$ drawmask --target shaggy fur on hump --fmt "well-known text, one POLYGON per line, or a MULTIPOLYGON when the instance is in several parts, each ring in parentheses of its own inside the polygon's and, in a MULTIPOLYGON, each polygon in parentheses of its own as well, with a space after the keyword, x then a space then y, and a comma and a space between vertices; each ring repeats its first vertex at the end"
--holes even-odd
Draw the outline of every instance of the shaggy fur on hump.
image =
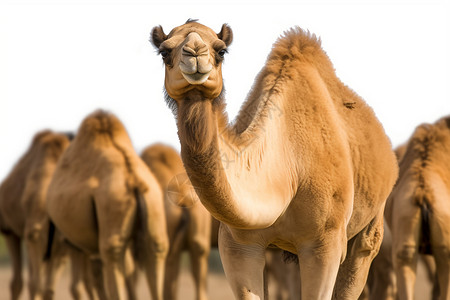
POLYGON ((414 201, 421 206, 434 200, 426 179, 428 171, 440 173, 440 166, 450 166, 450 115, 441 119, 434 124, 423 124, 417 127, 408 143, 400 165, 400 179, 410 168, 417 184, 414 196, 414 201))
POLYGON ((127 178, 127 187, 131 190, 138 189, 141 193, 145 192, 148 188, 146 183, 139 179, 134 169, 135 163, 133 160, 133 147, 125 128, 119 119, 111 113, 101 110, 97 110, 83 120, 78 133, 73 143, 74 150, 72 155, 77 155, 78 151, 83 152, 92 151, 95 144, 98 147, 113 147, 122 154, 128 175, 127 178))
POLYGON ((279 87, 283 84, 285 80, 290 78, 289 69, 289 63, 294 60, 307 61, 313 62, 318 53, 326 57, 326 61, 331 64, 321 48, 321 42, 315 35, 303 30, 298 26, 284 33, 285 34, 278 39, 269 55, 265 66, 258 75, 254 85, 249 94, 248 100, 241 108, 236 120, 235 129, 238 134, 246 130, 253 131, 261 127, 257 125, 265 119, 270 111, 271 104, 270 100, 272 95, 276 93, 280 93, 279 87), (264 97, 260 96, 264 93, 264 97))

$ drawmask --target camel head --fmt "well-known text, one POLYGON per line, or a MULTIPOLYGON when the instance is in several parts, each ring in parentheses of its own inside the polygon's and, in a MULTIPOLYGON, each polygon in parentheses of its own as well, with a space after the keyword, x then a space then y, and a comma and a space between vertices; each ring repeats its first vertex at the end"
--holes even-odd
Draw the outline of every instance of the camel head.
POLYGON ((186 23, 173 29, 167 36, 160 25, 152 29, 151 36, 151 40, 153 44, 158 50, 163 59, 165 66, 165 88, 169 96, 178 102, 189 97, 189 93, 194 94, 200 92, 203 98, 211 99, 212 100, 218 97, 222 91, 223 86, 221 66, 228 47, 232 41, 232 30, 228 25, 224 24, 218 34, 209 28, 190 19, 186 23))

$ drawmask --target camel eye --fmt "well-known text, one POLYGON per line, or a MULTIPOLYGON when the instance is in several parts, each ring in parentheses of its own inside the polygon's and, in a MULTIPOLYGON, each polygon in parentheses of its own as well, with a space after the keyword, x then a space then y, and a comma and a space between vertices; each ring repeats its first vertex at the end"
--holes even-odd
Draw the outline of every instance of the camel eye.
POLYGON ((218 54, 222 59, 228 51, 225 49, 223 49, 219 51, 218 54))
POLYGON ((161 55, 163 59, 168 57, 169 53, 167 50, 161 50, 160 52, 160 56, 161 55))

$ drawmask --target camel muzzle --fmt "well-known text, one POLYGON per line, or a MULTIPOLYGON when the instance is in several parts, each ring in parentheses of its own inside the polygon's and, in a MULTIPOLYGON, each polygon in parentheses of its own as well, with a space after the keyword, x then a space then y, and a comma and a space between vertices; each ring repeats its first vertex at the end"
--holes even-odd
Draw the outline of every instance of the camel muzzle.
POLYGON ((187 36, 187 40, 182 50, 181 58, 179 66, 183 76, 190 84, 197 85, 203 84, 209 77, 209 75, 212 70, 213 66, 209 61, 210 57, 210 52, 208 48, 201 38, 197 33, 192 33, 187 36))

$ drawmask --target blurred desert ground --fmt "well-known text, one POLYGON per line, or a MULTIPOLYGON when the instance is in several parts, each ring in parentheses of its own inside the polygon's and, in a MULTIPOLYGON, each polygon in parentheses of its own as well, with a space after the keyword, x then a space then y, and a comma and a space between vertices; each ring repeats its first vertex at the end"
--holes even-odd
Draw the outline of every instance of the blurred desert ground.
MULTIPOLYGON (((208 277, 208 295, 210 300, 227 300, 234 299, 232 292, 227 282, 222 268, 218 252, 215 248, 211 253, 209 261, 210 265, 210 271, 208 277)), ((10 300, 9 288, 9 284, 12 274, 7 251, 2 237, 0 235, 0 300, 10 300)), ((195 299, 195 293, 193 280, 190 274, 189 258, 185 252, 182 261, 182 271, 179 280, 178 300, 191 300, 195 299)), ((424 268, 422 264, 418 265, 418 276, 416 290, 416 299, 427 300, 431 299, 431 284, 424 272, 424 268)), ((72 300, 69 290, 70 279, 69 274, 68 263, 57 283, 55 291, 55 299, 59 300, 63 299, 72 300)), ((139 274, 138 293, 139 299, 151 299, 143 274, 139 274)), ((22 300, 28 299, 27 282, 27 275, 26 264, 24 264, 24 287, 21 296, 22 300)), ((269 298, 274 300, 274 288, 272 284, 269 284, 269 298)), ((84 286, 79 286, 83 294, 83 299, 87 299, 84 293, 84 286)))

